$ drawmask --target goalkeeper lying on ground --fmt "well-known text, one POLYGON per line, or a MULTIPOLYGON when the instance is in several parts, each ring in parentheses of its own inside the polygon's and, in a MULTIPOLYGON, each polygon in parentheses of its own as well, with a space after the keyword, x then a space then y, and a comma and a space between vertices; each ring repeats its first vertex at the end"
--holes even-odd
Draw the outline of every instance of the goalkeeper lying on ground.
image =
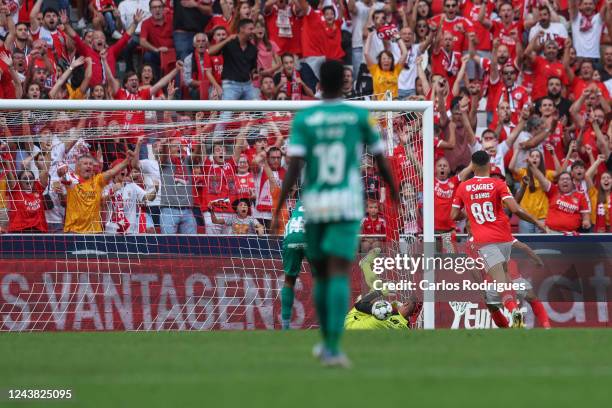
POLYGON ((392 303, 387 300, 387 294, 377 290, 372 290, 373 281, 378 278, 372 271, 372 265, 375 259, 380 252, 380 248, 374 248, 359 263, 361 269, 364 275, 366 283, 371 291, 365 295, 358 297, 353 307, 348 313, 345 319, 344 325, 346 329, 403 329, 412 328, 421 310, 421 303, 414 301, 409 301, 403 304, 396 301, 392 303))

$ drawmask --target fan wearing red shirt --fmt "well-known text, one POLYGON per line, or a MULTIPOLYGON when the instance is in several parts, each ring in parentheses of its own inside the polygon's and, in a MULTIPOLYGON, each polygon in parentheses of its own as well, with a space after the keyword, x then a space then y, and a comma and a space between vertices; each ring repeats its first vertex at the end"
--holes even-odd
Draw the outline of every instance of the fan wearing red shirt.
MULTIPOLYGON (((465 209, 471 228, 472 240, 477 247, 480 255, 483 259, 489 276, 498 283, 508 283, 506 269, 514 239, 511 233, 510 221, 504 211, 504 203, 509 210, 520 218, 544 229, 543 223, 537 220, 518 205, 504 181, 490 177, 490 159, 488 154, 483 150, 475 152, 472 156, 471 165, 475 178, 461 183, 457 189, 452 205, 451 218, 455 220, 463 217, 461 210, 465 209)), ((514 292, 510 290, 505 290, 500 293, 503 305, 512 313, 513 326, 520 327, 524 326, 522 313, 518 310, 514 292)))
POLYGON ((214 206, 214 211, 217 218, 224 219, 229 219, 234 212, 231 204, 238 196, 238 189, 236 177, 236 164, 240 159, 240 153, 242 149, 242 143, 235 143, 233 155, 226 159, 225 145, 221 142, 213 142, 212 156, 206 158, 203 165, 204 187, 200 206, 204 214, 205 225, 207 234, 225 234, 230 232, 231 228, 223 224, 215 224, 213 222, 209 208, 214 206))
POLYGON ((473 23, 466 18, 457 15, 459 3, 458 0, 445 0, 444 5, 444 14, 433 16, 428 22, 429 26, 432 28, 436 27, 444 33, 450 33, 452 37, 452 50, 456 52, 461 53, 467 49, 467 33, 474 31, 473 23))
MULTIPOLYGON (((518 74, 515 66, 511 64, 507 64, 501 68, 501 77, 494 80, 492 75, 488 98, 492 99, 494 106, 499 106, 500 103, 505 102, 509 104, 511 115, 511 119, 512 123, 517 124, 519 120, 520 112, 526 104, 530 103, 531 99, 529 93, 525 87, 516 84, 518 74)), ((497 111, 495 111, 493 117, 493 122, 497 122, 497 111)))
POLYGON ((546 221, 546 225, 547 229, 555 232, 572 233, 577 232, 581 227, 587 231, 591 226, 590 212, 588 203, 584 194, 575 190, 571 175, 567 172, 563 172, 559 177, 556 185, 546 179, 538 169, 534 169, 531 165, 532 172, 539 182, 548 197, 549 205, 546 221))
POLYGON ((455 231, 456 226, 455 222, 451 217, 451 209, 455 193, 460 183, 459 177, 455 176, 449 177, 450 173, 450 166, 448 160, 443 157, 437 160, 435 169, 434 190, 434 206, 435 210, 434 221, 434 228, 436 233, 443 233, 455 231))
MULTIPOLYGON (((140 89, 139 76, 134 72, 130 72, 126 73, 123 83, 123 88, 120 87, 119 82, 110 71, 106 57, 106 53, 103 51, 103 63, 107 69, 106 70, 112 92, 113 98, 117 100, 128 100, 132 101, 143 100, 151 100, 153 95, 155 95, 172 81, 178 73, 183 71, 183 61, 177 61, 176 66, 172 71, 163 77, 155 84, 147 88, 140 89)), ((128 132, 128 143, 135 144, 138 137, 144 135, 145 111, 125 111, 123 114, 123 127, 128 132)))
POLYGON ((245 199, 255 200, 255 181, 253 173, 250 171, 250 167, 248 159, 245 154, 241 154, 237 162, 237 168, 235 177, 236 191, 237 196, 236 199, 240 199, 247 198, 245 199))
POLYGON ((30 31, 32 35, 32 40, 35 41, 41 39, 48 45, 49 55, 52 60, 57 63, 61 60, 68 61, 69 57, 67 49, 67 43, 68 39, 66 35, 63 31, 58 30, 58 26, 60 22, 58 11, 56 9, 48 7, 43 10, 43 14, 42 25, 38 19, 38 15, 41 11, 44 0, 37 0, 30 13, 30 31))
POLYGON ((323 15, 325 22, 324 28, 326 37, 325 56, 328 59, 340 60, 344 57, 345 53, 342 48, 341 43, 342 10, 344 9, 343 2, 339 2, 341 7, 340 16, 336 18, 336 9, 332 6, 325 6, 323 9, 323 15))
POLYGON ((432 69, 432 74, 442 76, 446 78, 449 84, 451 90, 453 86, 462 63, 462 57, 461 52, 455 51, 453 48, 453 37, 451 33, 447 32, 438 32, 434 45, 433 52, 431 57, 432 69))
MULTIPOLYGON (((492 46, 490 28, 491 24, 490 20, 491 14, 495 8, 494 2, 483 0, 464 0, 462 7, 462 12, 463 16, 473 22, 473 30, 476 36, 476 49, 480 51, 490 51, 492 46)), ((468 47, 466 43, 464 47, 468 47)))
POLYGON ((0 47, 0 99, 16 99, 18 94, 20 98, 22 94, 21 85, 18 75, 13 66, 12 58, 9 57, 10 54, 4 47, 0 47), (10 65, 6 63, 10 63, 10 65))
POLYGON ((92 58, 92 76, 90 80, 90 87, 93 88, 98 85, 103 84, 109 81, 109 72, 115 76, 115 68, 117 59, 129 41, 137 26, 144 17, 144 11, 138 10, 134 15, 132 24, 126 30, 121 39, 112 45, 107 47, 105 34, 101 31, 94 31, 91 43, 86 43, 74 29, 70 26, 68 17, 62 14, 62 21, 65 30, 68 35, 74 42, 76 50, 78 55, 92 58), (108 68, 103 68, 102 57, 102 53, 105 53, 108 64, 108 68))
POLYGON ((585 89, 590 88, 597 87, 605 99, 609 101, 610 97, 607 87, 602 82, 593 80, 593 63, 588 60, 580 62, 580 67, 578 71, 578 76, 571 78, 571 92, 576 100, 584 93, 585 89))
POLYGON ((140 45, 145 51, 143 57, 144 62, 154 64, 157 73, 166 67, 162 66, 162 56, 168 55, 170 50, 174 50, 173 29, 173 14, 170 12, 166 12, 164 3, 160 0, 151 0, 149 3, 151 16, 142 22, 139 39, 140 45))
MULTIPOLYGON (((362 219, 361 226, 363 235, 386 235, 386 223, 379 213, 379 203, 375 200, 368 200, 367 205, 367 216, 362 219)), ((372 249, 381 247, 381 238, 373 237, 363 237, 361 241, 361 251, 366 253, 372 249)))
POLYGON ((295 4, 289 4, 290 0, 278 0, 275 2, 265 1, 264 14, 270 41, 274 42, 279 46, 281 55, 285 53, 301 54, 300 39, 300 21, 297 16, 297 12, 295 4))
POLYGON ((32 172, 26 170, 18 173, 18 180, 14 180, 14 172, 7 172, 9 183, 10 192, 9 201, 9 219, 8 232, 42 232, 44 233, 48 231, 45 215, 43 192, 48 181, 48 175, 45 171, 41 176, 42 183, 35 180, 35 178, 32 172))
POLYGON ((524 30, 523 25, 521 21, 514 21, 514 10, 512 4, 506 1, 499 8, 499 16, 502 21, 491 21, 491 28, 493 40, 498 39, 500 43, 508 47, 508 50, 510 54, 510 60, 515 61, 517 54, 517 45, 522 37, 524 30))
POLYGON ((530 63, 533 73, 534 81, 532 92, 532 99, 534 100, 546 96, 548 92, 547 85, 548 78, 553 77, 560 78, 562 82, 566 87, 569 83, 566 67, 558 58, 559 48, 557 42, 550 40, 542 44, 540 40, 543 36, 543 32, 539 32, 532 40, 525 51, 525 56, 530 63), (543 53, 544 57, 538 55, 541 51, 544 47, 543 53))
POLYGON ((300 4, 300 7, 304 14, 302 18, 302 30, 301 34, 302 44, 302 54, 304 58, 309 57, 320 57, 325 56, 327 39, 325 29, 325 19, 321 10, 317 9, 319 1, 317 0, 311 0, 310 4, 307 0, 299 0, 300 4))

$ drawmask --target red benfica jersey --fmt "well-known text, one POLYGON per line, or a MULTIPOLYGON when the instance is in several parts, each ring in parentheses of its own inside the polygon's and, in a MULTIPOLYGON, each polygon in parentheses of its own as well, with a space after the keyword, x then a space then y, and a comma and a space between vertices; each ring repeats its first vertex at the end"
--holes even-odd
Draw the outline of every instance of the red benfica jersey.
POLYGON ((302 44, 302 53, 304 57, 315 56, 324 56, 326 53, 327 38, 325 28, 325 20, 322 11, 313 9, 309 6, 305 14, 302 18, 302 30, 301 34, 302 44))
POLYGON ((212 74, 215 79, 220 86, 222 82, 222 75, 224 60, 223 56, 221 54, 217 55, 210 55, 207 50, 204 55, 204 65, 205 69, 212 69, 212 74))
POLYGON ((440 75, 448 79, 450 89, 452 89, 461 65, 461 58, 462 56, 460 52, 454 51, 448 53, 441 47, 438 52, 432 52, 432 71, 433 75, 440 75))
POLYGON ((253 174, 250 172, 241 175, 235 174, 236 194, 237 194, 236 198, 245 198, 249 199, 253 196, 253 192, 255 189, 255 182, 253 174))
POLYGON ((16 187, 10 194, 9 222, 8 231, 13 232, 22 231, 26 229, 36 229, 42 232, 48 231, 45 215, 43 201, 43 189, 40 183, 36 181, 32 192, 28 193, 21 190, 19 183, 17 183, 16 187))
POLYGON ((557 123, 557 128, 556 126, 555 131, 548 136, 545 142, 552 145, 554 149, 552 154, 548 149, 544 148, 544 156, 545 166, 547 170, 555 170, 553 155, 557 157, 560 162, 562 161, 565 156, 563 141, 563 126, 561 123, 557 123))
MULTIPOLYGON (((496 83, 491 85, 490 90, 489 98, 492 98, 495 107, 499 105, 502 101, 508 102, 511 110, 511 121, 515 124, 517 124, 519 120, 519 116, 523 106, 531 101, 529 93, 523 86, 516 85, 511 88, 507 88, 500 78, 496 83)), ((494 120, 497 120, 497 109, 494 110, 494 120)))
POLYGON ((534 78, 533 83, 533 90, 532 99, 539 99, 547 95, 547 82, 550 77, 556 77, 560 78, 562 83, 567 86, 569 83, 563 64, 559 61, 551 62, 540 56, 536 56, 532 64, 532 69, 534 78))
MULTIPOLYGON (((223 165, 216 164, 215 162, 207 158, 204 163, 203 167, 204 185, 203 193, 201 199, 201 208, 207 208, 210 201, 226 199, 231 200, 236 194, 235 172, 236 166, 233 158, 226 160, 223 165)), ((216 212, 233 212, 231 202, 220 203, 220 202, 215 205, 216 212)))
POLYGON ((366 216, 362 221, 361 226, 362 224, 362 234, 367 235, 386 235, 386 223, 384 219, 379 216, 375 219, 371 218, 370 216, 366 216))
POLYGON ((442 181, 436 178, 434 186, 434 206, 435 210, 434 223, 434 229, 437 231, 447 231, 455 229, 455 221, 451 219, 450 215, 454 196, 460 182, 457 176, 454 176, 446 180, 442 181))
MULTIPOLYGON (((479 5, 474 4, 471 0, 467 0, 463 3, 462 10, 462 14, 473 23, 474 31, 476 35, 477 43, 476 48, 477 50, 490 51, 492 46, 491 35, 488 29, 478 21, 478 16, 482 7, 486 7, 485 18, 489 18, 495 7, 492 1, 479 5)), ((469 46, 467 37, 466 38, 464 46, 466 50, 469 46)))
POLYGON ((510 222, 503 209, 503 200, 513 198, 505 182, 491 177, 476 177, 460 184, 455 194, 452 206, 459 209, 466 207, 466 212, 470 223, 473 239, 475 243, 494 243, 511 242, 513 239, 511 232, 510 222))
POLYGON ((516 59, 516 49, 517 43, 516 38, 521 38, 522 34, 524 30, 523 25, 520 21, 513 22, 509 27, 505 27, 501 21, 493 21, 491 29, 493 39, 499 38, 501 44, 507 45, 509 52, 511 62, 516 59))
POLYGON ((433 17, 427 23, 432 27, 438 27, 442 20, 442 24, 441 28, 442 32, 450 32, 453 36, 453 51, 461 53, 468 48, 466 47, 467 41, 467 32, 474 32, 474 26, 472 22, 461 16, 457 16, 452 20, 448 20, 441 14, 433 17))
MULTIPOLYGON (((139 136, 144 135, 143 125, 145 124, 145 111, 123 111, 123 127, 132 137, 128 138, 128 142, 132 143, 136 143, 136 138, 139 136)), ((153 99, 149 88, 141 89, 135 94, 129 92, 124 88, 120 88, 114 96, 114 99, 119 100, 128 100, 132 101, 143 100, 148 100, 153 99)))
POLYGON ((589 207, 584 194, 576 191, 565 194, 561 193, 556 185, 551 184, 549 191, 546 193, 549 200, 549 205, 548 214, 546 220, 546 226, 556 231, 563 232, 570 232, 575 231, 581 226, 582 218, 582 213, 589 213, 589 207))

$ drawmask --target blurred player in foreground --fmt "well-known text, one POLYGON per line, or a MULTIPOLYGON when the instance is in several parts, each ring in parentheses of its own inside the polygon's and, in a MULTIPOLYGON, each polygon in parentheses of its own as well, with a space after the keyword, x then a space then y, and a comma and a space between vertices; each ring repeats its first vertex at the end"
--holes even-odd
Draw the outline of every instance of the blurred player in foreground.
POLYGON ((341 62, 329 60, 322 64, 320 71, 320 81, 324 102, 295 114, 288 146, 288 169, 284 178, 278 205, 275 209, 273 231, 277 229, 281 208, 305 163, 302 201, 305 208, 307 256, 316 271, 313 289, 313 295, 324 343, 314 347, 313 354, 326 366, 349 367, 350 361, 340 348, 340 341, 344 328, 344 319, 349 306, 350 290, 349 275, 359 242, 360 222, 364 214, 363 187, 360 171, 360 166, 364 143, 377 162, 382 179, 386 182, 394 200, 398 202, 398 194, 392 179, 389 167, 384 155, 384 146, 367 110, 354 107, 342 102, 343 66, 341 62))
POLYGON ((403 329, 414 328, 417 320, 422 308, 422 303, 410 300, 404 303, 396 302, 389 302, 387 299, 388 295, 385 291, 373 290, 373 282, 379 278, 373 271, 372 267, 374 260, 381 252, 379 248, 374 248, 360 261, 359 265, 364 275, 365 281, 370 290, 366 295, 358 297, 353 307, 346 316, 344 325, 347 330, 358 329, 403 329))
MULTIPOLYGON (((520 218, 545 230, 544 224, 529 214, 517 204, 504 181, 490 177, 490 156, 484 151, 477 151, 472 156, 471 165, 474 172, 473 178, 460 184, 455 195, 451 216, 455 221, 463 216, 461 209, 465 208, 471 228, 473 242, 477 247, 479 255, 483 258, 488 275, 497 283, 509 283, 506 273, 514 239, 511 233, 510 221, 504 211, 504 203, 509 210, 520 218)), ((520 327, 524 326, 524 317, 517 305, 515 294, 512 290, 505 290, 500 293, 502 303, 512 315, 512 327, 520 327)))

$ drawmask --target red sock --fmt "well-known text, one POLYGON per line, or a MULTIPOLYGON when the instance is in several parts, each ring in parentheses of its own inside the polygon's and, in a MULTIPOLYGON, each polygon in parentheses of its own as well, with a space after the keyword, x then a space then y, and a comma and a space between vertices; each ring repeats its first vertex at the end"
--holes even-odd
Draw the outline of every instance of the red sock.
POLYGON ((513 291, 504 291, 501 293, 501 297, 503 304, 508 311, 512 313, 517 307, 517 304, 515 299, 515 295, 513 291))
POLYGON ((492 311, 491 312, 491 316, 495 324, 500 328, 507 328, 509 327, 509 323, 507 319, 501 310, 502 309, 496 309, 492 311))
POLYGON ((551 327, 548 316, 546 310, 543 305, 538 299, 529 301, 532 308, 534 314, 541 326, 545 328, 549 328, 551 327))

